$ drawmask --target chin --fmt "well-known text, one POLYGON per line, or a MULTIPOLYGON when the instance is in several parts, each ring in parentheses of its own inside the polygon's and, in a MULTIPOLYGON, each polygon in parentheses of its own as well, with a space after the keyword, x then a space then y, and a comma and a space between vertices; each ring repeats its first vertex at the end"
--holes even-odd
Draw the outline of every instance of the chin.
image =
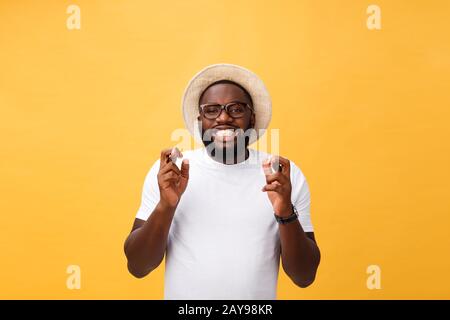
POLYGON ((214 140, 213 142, 216 148, 234 148, 235 144, 236 145, 235 141, 222 141, 214 140))
POLYGON ((244 152, 245 150, 248 145, 248 140, 243 143, 241 141, 237 142, 238 138, 236 137, 235 139, 227 141, 223 140, 215 139, 215 137, 214 137, 209 141, 203 141, 205 146, 210 148, 210 150, 221 150, 218 152, 226 153, 224 152, 229 152, 233 154, 237 153, 241 153, 236 149, 238 148, 242 148, 244 152))

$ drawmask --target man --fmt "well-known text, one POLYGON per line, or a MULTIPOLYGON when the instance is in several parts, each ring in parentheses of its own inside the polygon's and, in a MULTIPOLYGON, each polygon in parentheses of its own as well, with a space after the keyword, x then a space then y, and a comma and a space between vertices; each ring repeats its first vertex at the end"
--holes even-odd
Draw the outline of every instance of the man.
POLYGON ((183 110, 186 126, 196 138, 200 137, 206 147, 184 152, 180 169, 171 159, 172 149, 163 150, 159 159, 152 167, 146 177, 143 190, 142 201, 131 232, 124 245, 130 273, 141 279, 158 267, 166 254, 165 287, 165 299, 275 299, 280 255, 284 271, 297 286, 307 287, 314 281, 320 258, 320 252, 316 243, 310 218, 310 195, 306 180, 300 169, 292 162, 282 157, 272 157, 268 154, 248 148, 249 144, 257 140, 270 121, 271 113, 270 97, 262 81, 253 73, 239 66, 224 64, 208 66, 193 78, 186 89, 183 100, 183 110))

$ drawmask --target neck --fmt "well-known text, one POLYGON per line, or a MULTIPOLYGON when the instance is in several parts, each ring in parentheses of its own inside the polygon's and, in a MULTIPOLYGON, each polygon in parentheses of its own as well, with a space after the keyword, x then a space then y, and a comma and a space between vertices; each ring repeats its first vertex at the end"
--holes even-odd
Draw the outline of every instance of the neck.
POLYGON ((249 152, 247 147, 243 148, 242 147, 239 153, 236 147, 232 149, 230 148, 226 148, 220 149, 212 148, 212 150, 208 151, 209 156, 214 160, 220 163, 226 164, 227 165, 231 165, 239 163, 244 161, 248 159, 249 155, 249 152))

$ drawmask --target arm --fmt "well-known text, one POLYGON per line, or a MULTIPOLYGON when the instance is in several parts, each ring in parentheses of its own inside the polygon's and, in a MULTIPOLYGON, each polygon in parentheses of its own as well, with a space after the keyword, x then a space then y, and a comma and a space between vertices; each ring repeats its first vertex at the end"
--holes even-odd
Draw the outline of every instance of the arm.
POLYGON ((298 286, 304 288, 313 283, 320 261, 320 251, 315 241, 314 233, 305 233, 299 221, 295 220, 294 222, 279 225, 281 248, 281 256, 283 269, 292 281, 298 286))
POLYGON ((124 248, 128 263, 127 264, 129 272, 136 277, 141 278, 145 276, 158 267, 163 259, 166 249, 168 235, 175 211, 181 197, 187 186, 189 174, 189 164, 187 159, 182 161, 181 170, 170 160, 171 149, 166 149, 161 152, 160 167, 157 177, 160 194, 160 199, 147 221, 136 219, 131 232, 125 241, 124 248))
MULTIPOLYGON (((305 233, 299 221, 297 220, 286 224, 280 224, 279 228, 281 247, 281 256, 283 269, 293 282, 300 287, 304 288, 310 285, 314 280, 320 261, 320 251, 315 240, 314 233, 305 233)), ((276 214, 282 217, 286 217, 292 215, 291 198, 291 194, 292 188, 290 180, 290 161, 282 157, 278 157, 274 161, 278 160, 281 167, 281 171, 274 173, 271 172, 271 162, 264 163, 263 167, 266 177, 266 184, 262 191, 267 192, 269 198, 276 214)))
POLYGON ((132 231, 125 241, 124 249, 128 262, 127 264, 129 272, 137 278, 142 278, 158 267, 162 261, 165 253, 168 234, 175 210, 175 208, 168 206, 163 203, 159 202, 150 216, 147 221, 136 219, 132 231))

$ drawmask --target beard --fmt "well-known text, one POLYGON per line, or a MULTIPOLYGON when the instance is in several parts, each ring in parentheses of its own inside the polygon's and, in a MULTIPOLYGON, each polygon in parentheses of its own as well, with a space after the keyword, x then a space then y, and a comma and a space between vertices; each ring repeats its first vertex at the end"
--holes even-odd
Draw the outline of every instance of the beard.
POLYGON ((222 136, 218 136, 216 132, 208 130, 202 130, 202 140, 209 154, 213 157, 226 163, 234 162, 236 158, 243 155, 245 157, 249 143, 250 139, 249 135, 245 133, 243 129, 235 129, 233 135, 222 136))

